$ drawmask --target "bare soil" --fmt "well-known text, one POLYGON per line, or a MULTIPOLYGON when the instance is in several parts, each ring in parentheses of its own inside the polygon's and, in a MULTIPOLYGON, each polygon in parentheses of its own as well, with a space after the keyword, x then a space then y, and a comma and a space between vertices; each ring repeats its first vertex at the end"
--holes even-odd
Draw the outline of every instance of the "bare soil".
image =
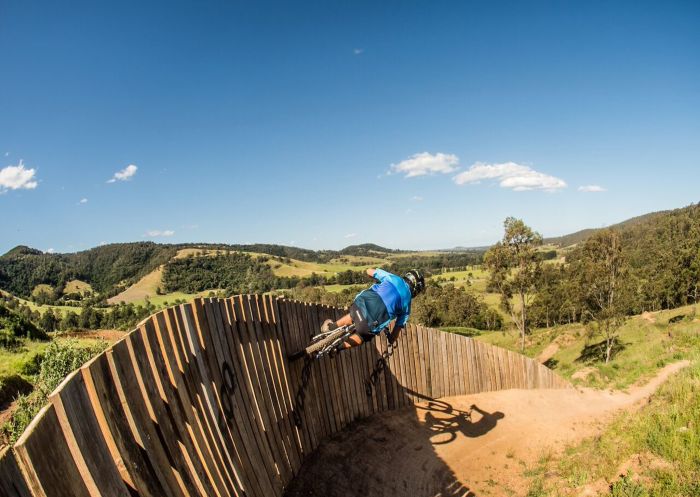
POLYGON ((111 343, 121 340, 127 333, 125 331, 110 329, 106 329, 102 330, 93 330, 77 331, 61 334, 61 337, 90 339, 103 339, 111 343))
POLYGON ((557 453, 567 445, 599 433, 618 411, 637 409, 672 374, 688 365, 687 360, 667 366, 653 379, 644 385, 635 385, 626 392, 584 389, 530 390, 509 390, 442 399, 420 404, 415 407, 383 414, 357 422, 322 445, 308 460, 287 492, 287 497, 307 496, 342 497, 402 496, 433 497, 519 496, 527 493, 528 481, 522 474, 545 452, 557 453))

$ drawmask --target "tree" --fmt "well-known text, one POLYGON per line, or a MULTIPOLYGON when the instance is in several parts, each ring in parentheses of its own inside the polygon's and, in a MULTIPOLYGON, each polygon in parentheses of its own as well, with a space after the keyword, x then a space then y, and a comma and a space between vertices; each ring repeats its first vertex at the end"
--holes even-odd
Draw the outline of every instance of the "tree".
POLYGON ((39 321, 39 326, 46 332, 53 332, 58 328, 59 320, 56 316, 51 308, 48 308, 41 317, 39 321))
POLYGON ((520 334, 521 340, 521 351, 525 346, 525 337, 528 331, 528 309, 535 293, 537 278, 540 271, 540 259, 537 254, 536 248, 542 244, 542 238, 540 234, 534 231, 521 220, 509 216, 504 222, 504 235, 502 240, 488 250, 484 257, 484 264, 491 273, 489 285, 501 294, 501 305, 510 315, 520 334))
POLYGON ((602 335, 605 340, 605 363, 610 361, 613 348, 617 342, 617 335, 620 327, 624 322, 631 289, 631 282, 628 276, 629 266, 623 252, 619 235, 613 230, 605 230, 596 233, 586 241, 572 266, 572 271, 580 293, 583 319, 588 321, 594 333, 602 335))

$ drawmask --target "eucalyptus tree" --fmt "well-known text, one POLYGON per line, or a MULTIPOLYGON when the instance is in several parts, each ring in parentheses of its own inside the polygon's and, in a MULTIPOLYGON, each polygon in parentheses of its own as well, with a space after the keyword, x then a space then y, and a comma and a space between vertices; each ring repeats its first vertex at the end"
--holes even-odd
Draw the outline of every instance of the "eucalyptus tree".
POLYGON ((529 329, 528 316, 528 310, 532 303, 536 290, 539 274, 541 270, 541 263, 536 250, 542 243, 542 236, 525 224, 522 220, 509 216, 504 222, 504 234, 502 240, 488 250, 484 257, 484 264, 490 272, 490 286, 497 289, 501 296, 501 305, 505 311, 509 313, 520 334, 521 350, 525 348, 525 337, 529 329))
POLYGON ((618 233, 612 230, 604 230, 596 233, 584 243, 571 267, 571 273, 577 284, 583 314, 582 320, 588 322, 593 332, 602 335, 605 341, 605 363, 610 361, 613 349, 617 341, 619 328, 625 321, 632 289, 632 282, 629 272, 629 266, 618 233))

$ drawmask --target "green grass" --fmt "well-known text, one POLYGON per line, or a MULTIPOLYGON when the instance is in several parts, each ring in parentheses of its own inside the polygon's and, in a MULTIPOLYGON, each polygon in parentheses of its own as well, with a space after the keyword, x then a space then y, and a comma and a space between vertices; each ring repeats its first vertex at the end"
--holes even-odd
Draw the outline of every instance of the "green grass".
POLYGON ((42 353, 50 342, 42 342, 25 340, 21 346, 14 350, 8 350, 0 347, 0 378, 17 374, 24 375, 25 366, 32 361, 35 356, 42 353))
MULTIPOLYGON (((589 337, 586 328, 580 324, 560 326, 536 330, 527 337, 525 355, 536 358, 552 341, 558 343, 558 349, 548 364, 560 375, 570 380, 575 373, 585 368, 590 368, 593 372, 585 379, 572 380, 574 383, 593 387, 605 388, 610 387, 623 389, 635 382, 652 376, 661 368, 671 362, 690 357, 700 348, 700 323, 693 321, 694 306, 687 306, 674 310, 661 312, 655 315, 656 321, 652 323, 640 316, 631 317, 620 330, 619 337, 622 347, 609 364, 595 358, 588 360, 581 359, 582 353, 587 345, 599 343, 603 337, 589 337), (686 315, 685 319, 675 323, 668 323, 671 318, 686 315)), ((505 332, 483 332, 478 339, 491 344, 519 352, 519 337, 513 329, 505 332)))
POLYGON ((529 472, 532 495, 549 496, 579 495, 583 486, 601 480, 610 484, 612 497, 660 497, 695 496, 700 495, 700 372, 700 363, 696 360, 691 366, 669 379, 639 412, 627 412, 620 415, 605 430, 602 435, 587 439, 580 444, 566 448, 561 456, 541 462, 529 472), (623 475, 618 474, 622 464, 631 460, 637 461, 635 469, 623 475))
POLYGON ((7 292, 0 290, 0 294, 4 296, 10 296, 13 298, 17 299, 19 303, 27 306, 33 311, 37 311, 42 315, 46 310, 51 309, 55 312, 60 312, 58 313, 64 314, 69 311, 72 311, 79 315, 82 311, 81 307, 64 306, 50 305, 38 305, 31 301, 20 298, 12 295, 7 292))
POLYGON ((88 292, 92 292, 93 290, 90 284, 86 282, 79 280, 72 280, 66 283, 65 287, 63 291, 64 294, 75 293, 84 294, 88 292))

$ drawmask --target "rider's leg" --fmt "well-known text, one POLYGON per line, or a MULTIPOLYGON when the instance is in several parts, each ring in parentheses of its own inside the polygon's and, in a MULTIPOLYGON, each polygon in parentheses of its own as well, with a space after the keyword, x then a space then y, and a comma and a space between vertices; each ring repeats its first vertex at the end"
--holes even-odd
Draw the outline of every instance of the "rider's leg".
POLYGON ((343 342, 337 347, 339 350, 343 350, 351 348, 357 346, 361 345, 364 341, 362 337, 357 333, 353 333, 343 342))
POLYGON ((320 328, 321 332, 327 332, 343 326, 348 326, 353 323, 349 313, 336 321, 329 319, 325 320, 320 328))

